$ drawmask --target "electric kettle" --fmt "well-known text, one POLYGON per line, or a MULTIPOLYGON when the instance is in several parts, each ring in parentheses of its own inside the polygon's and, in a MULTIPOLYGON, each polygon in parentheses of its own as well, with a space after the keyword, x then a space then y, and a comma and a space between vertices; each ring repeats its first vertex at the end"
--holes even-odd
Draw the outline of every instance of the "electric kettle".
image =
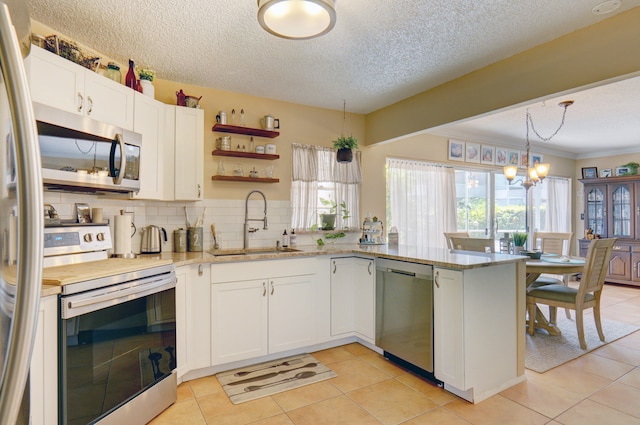
POLYGON ((165 229, 161 227, 153 225, 148 225, 150 226, 143 227, 141 233, 141 253, 160 253, 162 250, 162 241, 167 242, 167 234, 165 229))

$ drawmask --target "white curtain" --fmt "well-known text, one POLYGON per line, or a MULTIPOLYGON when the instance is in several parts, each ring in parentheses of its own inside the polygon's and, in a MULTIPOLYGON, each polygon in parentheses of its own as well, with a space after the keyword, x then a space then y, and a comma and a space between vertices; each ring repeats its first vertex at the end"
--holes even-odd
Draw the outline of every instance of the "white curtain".
POLYGON ((544 180, 544 184, 547 185, 547 204, 545 212, 545 219, 546 227, 545 231, 552 232, 571 232, 570 213, 570 202, 566 201, 571 199, 570 188, 570 180, 566 178, 557 178, 549 177, 544 180))
POLYGON ((389 203, 389 225, 398 228, 400 244, 414 246, 418 249, 426 249, 430 247, 441 248, 448 248, 443 233, 456 231, 456 201, 455 170, 450 167, 416 161, 387 158, 387 187, 389 203))
POLYGON ((359 228, 359 190, 361 182, 361 155, 359 151, 354 151, 352 163, 337 163, 335 150, 328 147, 292 144, 292 151, 293 163, 291 192, 292 214, 292 228, 297 229, 308 229, 318 222, 318 189, 322 182, 333 189, 333 198, 339 204, 344 201, 350 213, 350 217, 346 220, 342 220, 342 213, 338 209, 336 228, 352 227, 359 228))

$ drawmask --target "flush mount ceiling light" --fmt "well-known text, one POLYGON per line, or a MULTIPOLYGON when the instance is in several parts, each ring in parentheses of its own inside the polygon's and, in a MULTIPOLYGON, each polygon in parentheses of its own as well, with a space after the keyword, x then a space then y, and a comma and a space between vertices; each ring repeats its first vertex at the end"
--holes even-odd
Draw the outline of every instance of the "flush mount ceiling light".
POLYGON ((611 1, 606 1, 599 4, 592 8, 592 13, 595 15, 602 15, 610 13, 616 10, 621 7, 622 1, 620 0, 609 0, 611 1))
POLYGON ((258 21, 263 28, 270 33, 279 37, 290 39, 301 40, 313 38, 326 34, 334 27, 336 21, 335 0, 258 0, 258 21))
POLYGON ((536 135, 543 141, 550 141, 560 130, 564 125, 567 108, 573 104, 574 100, 566 100, 557 105, 563 108, 563 112, 561 122, 557 129, 548 137, 541 136, 535 128, 533 122, 531 115, 528 108, 526 112, 526 137, 525 141, 527 166, 524 178, 514 181, 518 171, 517 165, 512 165, 503 167, 503 172, 510 185, 520 182, 525 191, 538 183, 541 183, 547 175, 551 166, 547 163, 537 163, 530 165, 531 161, 529 135, 530 127, 536 135))

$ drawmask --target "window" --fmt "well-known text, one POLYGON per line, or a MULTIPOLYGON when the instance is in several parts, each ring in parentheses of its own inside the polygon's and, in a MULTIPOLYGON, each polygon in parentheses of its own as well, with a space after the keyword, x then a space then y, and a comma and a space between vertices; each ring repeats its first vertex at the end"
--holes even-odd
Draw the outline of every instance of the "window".
POLYGON ((451 167, 417 161, 387 158, 387 219, 389 228, 394 227, 398 229, 400 243, 416 247, 421 253, 431 247, 446 248, 445 232, 455 231, 456 221, 455 176, 454 171, 451 167))
POLYGON ((351 163, 337 163, 334 149, 327 147, 292 144, 293 168, 291 192, 292 216, 291 224, 294 229, 308 230, 314 225, 321 226, 319 214, 331 212, 333 201, 335 204, 336 221, 335 228, 359 228, 359 190, 361 182, 360 151, 355 152, 351 163))

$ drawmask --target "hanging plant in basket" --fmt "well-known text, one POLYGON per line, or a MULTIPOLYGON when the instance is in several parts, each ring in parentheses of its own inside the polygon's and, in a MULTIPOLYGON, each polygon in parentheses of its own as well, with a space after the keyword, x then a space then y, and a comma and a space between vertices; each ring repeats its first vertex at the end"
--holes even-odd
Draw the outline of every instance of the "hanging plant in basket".
POLYGON ((337 152, 336 158, 338 163, 347 163, 351 162, 353 158, 353 154, 352 149, 358 148, 358 140, 351 135, 347 136, 341 136, 336 140, 333 141, 333 145, 337 152))

